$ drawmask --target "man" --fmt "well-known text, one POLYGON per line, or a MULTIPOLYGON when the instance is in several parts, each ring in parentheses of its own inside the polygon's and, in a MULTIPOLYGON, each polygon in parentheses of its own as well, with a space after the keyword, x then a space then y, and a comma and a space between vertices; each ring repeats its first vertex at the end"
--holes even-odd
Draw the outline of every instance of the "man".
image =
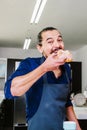
POLYGON ((42 30, 38 35, 38 42, 37 49, 38 49, 41 54, 42 52, 43 57, 35 58, 27 58, 20 63, 20 65, 16 71, 8 79, 5 85, 5 94, 6 98, 14 98, 18 96, 20 96, 24 94, 26 95, 26 109, 27 115, 28 129, 31 130, 63 130, 63 122, 66 118, 66 116, 68 120, 75 121, 77 125, 77 129, 75 130, 81 130, 73 110, 73 107, 71 102, 70 99, 69 87, 70 83, 70 69, 67 63, 65 63, 66 59, 65 53, 61 54, 62 55, 58 57, 57 53, 61 50, 64 51, 64 44, 61 33, 55 28, 51 27, 47 27, 42 30))

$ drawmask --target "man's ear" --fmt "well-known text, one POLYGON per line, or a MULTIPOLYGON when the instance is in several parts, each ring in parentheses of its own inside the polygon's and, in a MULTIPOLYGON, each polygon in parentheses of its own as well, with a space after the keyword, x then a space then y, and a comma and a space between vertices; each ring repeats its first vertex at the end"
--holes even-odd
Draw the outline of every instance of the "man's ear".
POLYGON ((42 53, 43 52, 42 45, 37 44, 37 46, 36 46, 39 52, 42 53))

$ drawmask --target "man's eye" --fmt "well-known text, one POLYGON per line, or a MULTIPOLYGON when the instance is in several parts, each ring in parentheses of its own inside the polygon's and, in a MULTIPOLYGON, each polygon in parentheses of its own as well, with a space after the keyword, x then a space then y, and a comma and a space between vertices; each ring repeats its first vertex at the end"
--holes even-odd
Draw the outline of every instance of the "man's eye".
POLYGON ((53 43, 53 41, 48 41, 48 43, 53 43))
POLYGON ((62 39, 58 39, 59 42, 64 41, 62 39))

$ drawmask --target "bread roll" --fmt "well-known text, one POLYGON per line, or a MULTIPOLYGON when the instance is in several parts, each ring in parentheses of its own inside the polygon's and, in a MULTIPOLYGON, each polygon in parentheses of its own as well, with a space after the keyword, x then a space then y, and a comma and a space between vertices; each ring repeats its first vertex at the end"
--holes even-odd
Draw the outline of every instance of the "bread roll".
POLYGON ((65 60, 65 62, 71 62, 72 60, 72 55, 69 50, 64 50, 60 49, 59 51, 58 49, 57 55, 58 53, 58 58, 60 58, 63 54, 63 56, 65 60))

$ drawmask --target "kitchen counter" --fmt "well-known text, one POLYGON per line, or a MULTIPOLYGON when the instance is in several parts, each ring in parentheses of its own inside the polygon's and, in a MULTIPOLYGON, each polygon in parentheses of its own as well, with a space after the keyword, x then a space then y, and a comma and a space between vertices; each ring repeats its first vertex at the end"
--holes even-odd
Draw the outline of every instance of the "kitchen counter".
POLYGON ((82 120, 86 120, 87 118, 87 105, 85 105, 81 107, 74 106, 74 109, 77 119, 82 120))
POLYGON ((81 128, 83 129, 81 130, 87 130, 87 105, 80 107, 74 106, 74 110, 78 120, 81 128))

